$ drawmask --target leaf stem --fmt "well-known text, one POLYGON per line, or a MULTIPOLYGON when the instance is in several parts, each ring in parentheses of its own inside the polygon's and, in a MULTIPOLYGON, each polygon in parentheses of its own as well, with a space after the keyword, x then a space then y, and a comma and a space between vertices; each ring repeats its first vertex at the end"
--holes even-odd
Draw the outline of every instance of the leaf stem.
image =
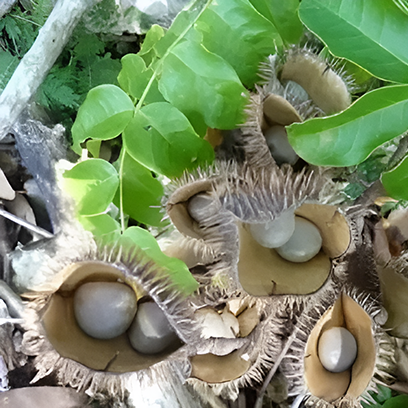
MULTIPOLYGON (((171 45, 166 51, 162 58, 159 60, 155 70, 154 70, 153 74, 145 88, 143 93, 135 106, 134 117, 139 111, 142 107, 145 99, 153 83, 156 78, 165 59, 179 42, 181 41, 188 32, 194 25, 203 12, 209 7, 213 0, 207 0, 205 4, 202 8, 198 14, 187 26, 174 42, 171 45)), ((119 171, 120 207, 119 209, 120 213, 121 229, 122 235, 125 230, 125 224, 123 206, 123 183, 122 178, 123 176, 124 158, 127 153, 125 145, 122 145, 121 158, 119 171)), ((190 7, 195 7, 193 6, 203 0, 198 0, 190 7)))
MULTIPOLYGON (((170 46, 166 51, 162 58, 159 60, 155 70, 135 108, 135 114, 140 110, 148 93, 153 82, 156 78, 163 62, 170 53, 176 46, 185 36, 190 30, 203 13, 211 4, 213 0, 207 0, 204 6, 200 11, 193 21, 191 21, 181 34, 178 37, 170 46)), ((192 8, 195 3, 191 6, 192 8)), ((196 1, 199 2, 200 0, 196 1)))
POLYGON ((124 164, 125 156, 127 153, 125 148, 123 145, 122 149, 120 161, 119 174, 119 209, 120 215, 121 233, 123 234, 126 228, 125 221, 123 205, 123 178, 124 164))

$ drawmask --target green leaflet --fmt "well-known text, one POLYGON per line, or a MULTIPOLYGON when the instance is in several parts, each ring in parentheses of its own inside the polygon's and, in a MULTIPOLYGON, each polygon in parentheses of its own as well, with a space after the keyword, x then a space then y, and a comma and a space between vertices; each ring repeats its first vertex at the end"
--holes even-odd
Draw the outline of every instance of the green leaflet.
POLYGON ((210 51, 220 56, 229 62, 245 85, 252 88, 255 82, 259 81, 258 73, 259 63, 269 55, 275 53, 277 48, 282 48, 282 40, 274 25, 256 11, 248 0, 230 0, 222 2, 215 2, 202 14, 195 27, 203 36, 203 45, 210 51), (239 31, 240 35, 236 36, 239 31))
POLYGON ((374 149, 386 142, 404 133, 408 127, 408 85, 398 85, 396 86, 380 88, 365 94, 342 113, 330 117, 312 119, 300 124, 293 124, 287 128, 289 141, 299 156, 311 164, 326 166, 350 166, 360 163, 369 156, 374 149))
POLYGON ((160 102, 147 105, 138 111, 123 134, 124 143, 127 151, 133 158, 151 170, 169 177, 179 177, 185 169, 197 167, 197 165, 212 161, 214 153, 209 143, 198 136, 185 116, 178 110, 167 102, 160 102))
POLYGON ((287 0, 283 1, 279 0, 249 0, 257 10, 261 14, 273 23, 282 38, 286 43, 295 44, 299 41, 303 33, 303 27, 298 15, 297 11, 299 7, 299 0, 287 0))
POLYGON ((408 200, 408 158, 405 158, 395 169, 389 172, 383 173, 381 180, 388 194, 393 198, 400 200, 408 200))
POLYGON ((101 237, 102 236, 106 237, 108 236, 113 240, 111 241, 116 241, 120 236, 120 226, 118 222, 113 219, 110 215, 106 214, 99 214, 101 215, 87 216, 78 216, 80 222, 85 229, 90 232, 95 236, 101 237))
MULTIPOLYGON (((123 90, 136 99, 140 99, 149 83, 154 73, 152 69, 146 67, 145 62, 138 54, 128 54, 122 58, 122 69, 119 74, 118 81, 123 90)), ((149 90, 145 96, 144 101, 146 103, 165 101, 159 90, 157 78, 154 78, 149 86, 149 90)))
POLYGON ((334 55, 353 61, 377 77, 387 80, 404 83, 408 83, 408 29, 408 16, 401 11, 392 1, 350 0, 302 0, 299 10, 299 15, 304 24, 324 41, 334 55))
POLYGON ((6 86, 13 73, 19 62, 18 58, 12 55, 9 51, 5 51, 0 49, 0 94, 6 86))
POLYGON ((375 404, 369 403, 362 401, 362 406, 365 408, 379 408, 383 407, 388 408, 405 408, 408 403, 408 395, 399 395, 392 398, 392 391, 387 387, 380 385, 378 387, 378 394, 376 394, 371 391, 369 392, 372 397, 376 403, 375 404))
POLYGON ((164 35, 164 30, 161 26, 157 25, 153 25, 147 33, 144 41, 138 55, 142 56, 143 59, 148 67, 153 60, 153 59, 157 57, 156 51, 154 47, 157 43, 164 35))
POLYGON ((173 22, 171 26, 164 36, 154 45, 154 49, 158 57, 161 58, 165 57, 179 41, 183 39, 186 35, 193 27, 202 14, 209 6, 213 0, 195 0, 190 6, 179 13, 173 22))
POLYGON ((123 211, 135 220, 148 225, 157 226, 162 226, 161 220, 164 216, 161 212, 161 198, 163 194, 163 188, 161 184, 157 179, 153 177, 151 172, 132 158, 130 155, 122 151, 122 155, 119 165, 121 172, 120 176, 122 188, 117 190, 114 200, 115 205, 120 206, 120 194, 122 194, 123 206, 123 211))
POLYGON ((100 159, 88 159, 75 165, 72 169, 64 172, 63 176, 65 189, 74 199, 76 203, 76 208, 79 215, 95 215, 105 212, 112 200, 119 185, 119 177, 117 172, 113 166, 107 161, 100 159))
POLYGON ((224 59, 208 51, 201 45, 191 41, 184 41, 176 46, 163 62, 163 72, 159 84, 159 89, 165 98, 177 108, 186 115, 198 133, 203 135, 207 126, 222 129, 231 129, 244 121, 243 114, 244 107, 247 102, 247 94, 236 73, 224 59))
POLYGON ((133 116, 134 108, 132 101, 125 92, 115 85, 100 85, 89 92, 84 102, 79 109, 75 122, 72 128, 73 146, 73 150, 80 154, 80 144, 88 138, 103 140, 109 140, 119 135, 127 125, 133 116))
POLYGON ((165 268, 168 272, 169 277, 183 294, 188 295, 194 292, 198 287, 198 282, 194 279, 185 263, 178 259, 166 256, 161 250, 157 242, 151 234, 147 230, 137 227, 130 227, 124 232, 123 236, 129 238, 160 266, 165 268))

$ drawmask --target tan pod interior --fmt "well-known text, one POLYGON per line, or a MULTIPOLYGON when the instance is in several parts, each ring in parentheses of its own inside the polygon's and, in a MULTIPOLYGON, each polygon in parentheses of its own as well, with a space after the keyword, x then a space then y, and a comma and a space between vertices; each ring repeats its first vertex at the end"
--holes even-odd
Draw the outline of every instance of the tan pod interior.
POLYGON ((94 370, 121 373, 144 369, 162 360, 181 346, 179 345, 162 353, 151 355, 140 354, 132 348, 126 333, 111 340, 94 339, 83 332, 78 325, 74 316, 73 303, 73 296, 76 288, 85 282, 103 281, 114 282, 118 280, 123 281, 134 289, 138 299, 143 296, 144 292, 125 279, 120 270, 108 264, 90 261, 73 264, 61 273, 65 278, 59 289, 53 294, 42 317, 42 323, 46 331, 48 340, 62 357, 69 358, 94 370))
POLYGON ((251 364, 247 359, 242 358, 242 353, 239 349, 225 356, 218 356, 210 353, 191 357, 192 372, 190 376, 211 383, 221 383, 234 380, 242 376, 249 368, 251 364))
POLYGON ((314 223, 321 233, 323 242, 321 251, 309 261, 301 263, 296 263, 285 260, 273 249, 266 248, 261 245, 253 238, 245 224, 239 224, 240 252, 238 266, 239 281, 246 292, 254 296, 266 296, 284 294, 309 294, 318 290, 326 282, 331 270, 331 259, 339 256, 347 250, 350 242, 350 234, 347 222, 343 215, 338 212, 336 207, 327 205, 305 204, 296 210, 295 214, 304 218, 314 223))
POLYGON ((312 394, 329 402, 345 396, 352 398, 358 398, 367 387, 373 375, 376 357, 376 351, 372 328, 371 318, 362 307, 346 294, 342 294, 333 306, 329 308, 317 323, 311 332, 306 346, 304 360, 304 373, 306 385, 312 394), (340 373, 333 373, 328 371, 322 366, 318 354, 318 344, 321 334, 332 327, 345 327, 352 333, 356 340, 358 350, 356 359, 351 368, 340 373))

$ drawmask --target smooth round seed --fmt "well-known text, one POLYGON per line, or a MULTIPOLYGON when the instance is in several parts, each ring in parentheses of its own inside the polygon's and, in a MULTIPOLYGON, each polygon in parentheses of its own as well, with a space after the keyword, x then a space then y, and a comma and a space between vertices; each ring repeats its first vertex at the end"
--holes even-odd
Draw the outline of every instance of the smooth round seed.
POLYGON ((264 134, 266 141, 272 156, 278 165, 280 165, 284 163, 295 164, 298 159, 298 156, 290 144, 288 138, 286 130, 284 126, 275 125, 269 128, 264 134))
POLYGON ((254 223, 249 225, 249 229, 254 239, 261 245, 267 248, 273 248, 280 247, 288 241, 292 235, 295 229, 295 220, 294 209, 288 209, 280 214, 278 217, 271 221, 264 223, 256 224, 254 223))
POLYGON ((115 282, 90 282, 82 285, 77 289, 74 295, 74 312, 77 323, 84 332, 90 336, 99 339, 112 339, 126 332, 135 316, 137 308, 137 300, 134 291, 126 284, 115 282))
POLYGON ((321 363, 326 370, 336 373, 345 371, 352 366, 357 356, 357 344, 355 338, 350 332, 350 331, 343 327, 334 327, 324 332, 320 337, 318 345, 318 355, 321 363))
POLYGON ((147 302, 140 304, 135 318, 128 332, 129 339, 133 348, 137 351, 144 354, 155 354, 164 350, 179 339, 170 325, 165 315, 156 303, 152 302, 147 302))
POLYGON ((312 222, 300 217, 295 217, 295 229, 293 234, 285 244, 275 249, 282 258, 292 262, 305 262, 311 259, 320 251, 322 244, 322 238, 319 230, 312 222))

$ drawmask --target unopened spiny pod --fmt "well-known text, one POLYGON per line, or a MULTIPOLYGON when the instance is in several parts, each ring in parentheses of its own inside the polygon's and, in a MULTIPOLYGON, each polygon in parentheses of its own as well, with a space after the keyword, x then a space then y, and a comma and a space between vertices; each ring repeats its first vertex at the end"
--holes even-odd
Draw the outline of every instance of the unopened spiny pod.
POLYGON ((30 294, 31 299, 27 307, 23 349, 27 355, 35 356, 34 363, 38 371, 33 383, 52 372, 56 375, 60 384, 86 391, 90 395, 99 399, 127 400, 130 406, 152 406, 165 398, 174 401, 182 400, 181 406, 193 406, 197 404, 182 384, 190 371, 190 364, 188 359, 200 334, 192 319, 192 311, 187 300, 162 269, 126 240, 121 240, 115 244, 93 244, 88 252, 79 259, 63 260, 54 263, 54 267, 58 267, 52 279, 46 283, 46 291, 39 288, 30 294))
POLYGON ((280 368, 289 380, 289 395, 304 394, 307 398, 306 406, 319 407, 360 407, 361 398, 369 398, 367 391, 376 389, 376 383, 389 383, 395 370, 394 351, 395 343, 379 326, 384 323, 384 313, 380 305, 367 294, 361 293, 357 295, 352 291, 343 293, 328 306, 327 300, 308 307, 300 317, 296 325, 297 335, 280 368))

